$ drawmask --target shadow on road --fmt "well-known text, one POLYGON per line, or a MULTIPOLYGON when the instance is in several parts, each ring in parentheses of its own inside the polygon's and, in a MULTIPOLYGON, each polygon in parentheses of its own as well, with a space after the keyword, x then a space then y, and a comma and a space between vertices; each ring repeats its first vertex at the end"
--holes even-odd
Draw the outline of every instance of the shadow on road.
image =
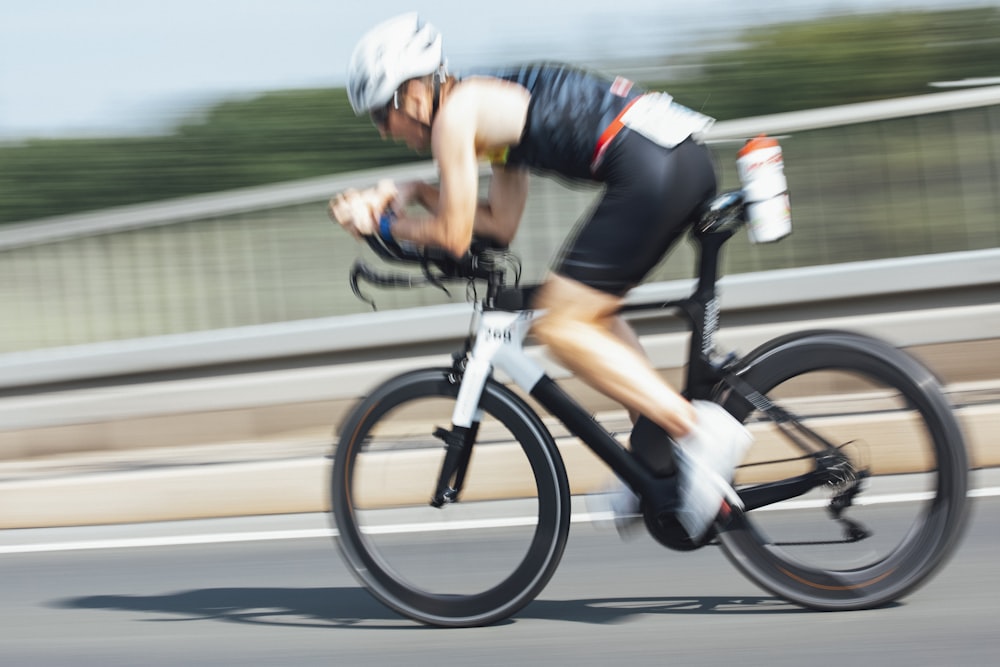
MULTIPOLYGON (((395 628, 422 627, 398 615, 378 602, 364 588, 216 588, 185 591, 154 596, 102 595, 73 598, 54 602, 52 606, 65 609, 92 609, 135 613, 141 615, 138 620, 170 622, 208 620, 277 626, 308 627, 395 628)), ((743 596, 739 597, 633 597, 561 600, 536 599, 511 620, 534 619, 601 624, 626 622, 633 617, 651 614, 770 614, 809 613, 802 609, 773 597, 743 596)))

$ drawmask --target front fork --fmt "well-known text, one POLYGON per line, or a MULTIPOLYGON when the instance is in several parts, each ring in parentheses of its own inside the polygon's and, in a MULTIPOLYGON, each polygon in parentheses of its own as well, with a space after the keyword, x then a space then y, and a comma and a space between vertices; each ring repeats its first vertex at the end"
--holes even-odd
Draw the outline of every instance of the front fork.
POLYGON ((439 428, 434 432, 434 436, 442 440, 445 447, 445 455, 435 491, 430 502, 431 506, 439 508, 446 504, 456 502, 463 487, 479 427, 478 419, 469 427, 454 427, 450 430, 439 428))
MULTIPOLYGON (((453 425, 450 430, 438 427, 433 435, 444 443, 445 454, 435 489, 430 502, 431 506, 438 508, 457 501, 463 486, 471 459, 473 447, 476 440, 483 414, 481 410, 476 409, 473 417, 468 426, 453 425)), ((449 379, 453 383, 460 384, 465 372, 468 361, 468 350, 462 353, 453 355, 453 364, 449 379)))
POLYGON ((431 506, 438 507, 457 501, 463 486, 483 414, 479 406, 493 371, 493 363, 506 360, 509 366, 502 366, 519 386, 532 386, 543 374, 540 368, 530 362, 516 363, 521 357, 515 353, 521 349, 534 315, 533 311, 514 312, 491 311, 481 313, 474 344, 471 338, 467 340, 463 351, 453 355, 453 364, 447 380, 459 387, 451 422, 451 430, 438 428, 433 435, 443 441, 446 452, 437 484, 431 499, 431 506))

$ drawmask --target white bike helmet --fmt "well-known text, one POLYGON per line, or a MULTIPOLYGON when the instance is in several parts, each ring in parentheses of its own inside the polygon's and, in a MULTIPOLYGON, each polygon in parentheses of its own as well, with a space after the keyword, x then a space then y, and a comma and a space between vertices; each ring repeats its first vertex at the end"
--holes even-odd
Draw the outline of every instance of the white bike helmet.
POLYGON ((394 93, 405 81, 431 74, 444 64, 441 34, 430 24, 420 22, 416 11, 389 19, 370 30, 358 43, 349 62, 347 84, 349 100, 356 114, 360 115, 388 104, 394 93))

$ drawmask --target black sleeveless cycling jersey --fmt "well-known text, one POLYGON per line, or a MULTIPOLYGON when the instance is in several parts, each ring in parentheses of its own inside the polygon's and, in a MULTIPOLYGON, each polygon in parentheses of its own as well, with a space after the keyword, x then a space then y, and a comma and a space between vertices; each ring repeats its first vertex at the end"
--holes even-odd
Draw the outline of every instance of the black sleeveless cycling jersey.
POLYGON ((526 123, 520 142, 507 150, 503 156, 494 156, 494 162, 554 172, 567 177, 582 179, 603 180, 592 171, 596 148, 602 135, 630 101, 646 92, 622 77, 613 79, 567 65, 554 63, 540 63, 505 69, 478 71, 470 75, 492 77, 516 83, 526 88, 531 94, 526 123))
POLYGON ((690 114, 667 96, 642 98, 647 93, 624 78, 612 79, 567 65, 546 63, 469 73, 513 82, 526 88, 531 94, 525 127, 518 143, 488 157, 494 163, 555 173, 564 177, 602 182, 605 188, 598 202, 587 213, 563 249, 554 270, 558 274, 607 293, 622 295, 642 280, 697 217, 703 202, 716 192, 716 178, 709 150, 690 135, 706 126, 700 114, 690 114), (644 115, 655 127, 627 117, 643 100, 648 98, 656 113, 644 115), (648 138, 662 128, 669 130, 665 142, 648 138))

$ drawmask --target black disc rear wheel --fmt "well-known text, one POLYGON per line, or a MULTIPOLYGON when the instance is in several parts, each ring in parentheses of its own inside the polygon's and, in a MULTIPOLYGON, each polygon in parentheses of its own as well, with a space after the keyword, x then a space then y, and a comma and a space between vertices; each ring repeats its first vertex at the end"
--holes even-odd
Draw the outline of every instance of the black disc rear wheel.
MULTIPOLYGON (((718 537, 730 560, 760 587, 806 607, 828 610, 862 609, 885 604, 913 590, 938 569, 958 541, 964 524, 968 469, 963 437, 948 403, 934 377, 912 357, 880 341, 859 335, 824 332, 794 335, 764 346, 747 357, 739 373, 743 381, 796 416, 799 421, 839 448, 859 471, 867 471, 871 477, 817 488, 804 496, 744 513, 735 512, 718 537), (831 511, 832 499, 852 499, 839 522, 831 511)), ((719 399, 752 430, 756 440, 735 480, 739 491, 808 473, 813 467, 813 458, 803 456, 768 415, 754 408, 751 402, 727 390, 719 399)))

